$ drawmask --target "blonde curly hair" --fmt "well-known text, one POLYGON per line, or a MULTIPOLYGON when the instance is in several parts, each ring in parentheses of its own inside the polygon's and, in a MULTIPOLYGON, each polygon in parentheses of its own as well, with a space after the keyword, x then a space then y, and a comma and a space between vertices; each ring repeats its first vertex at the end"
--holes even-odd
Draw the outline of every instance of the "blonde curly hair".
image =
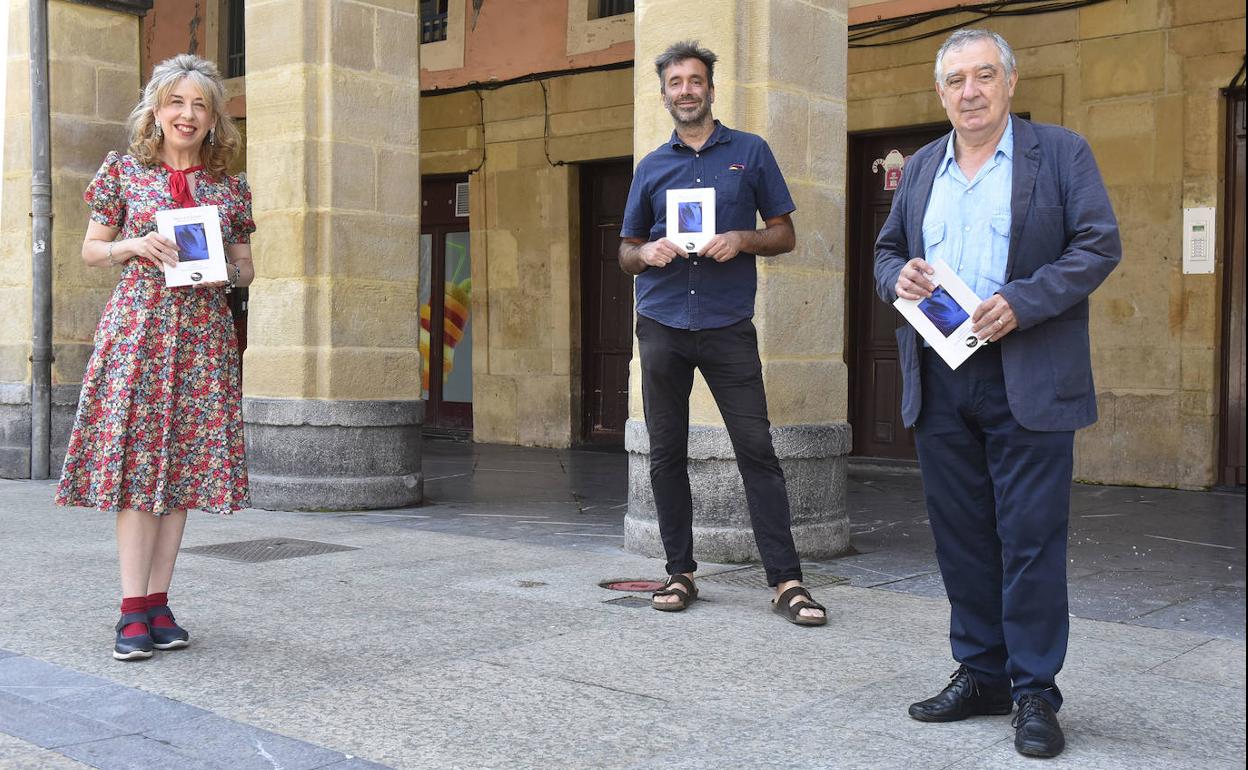
POLYGON ((210 176, 225 177, 229 165, 238 154, 242 143, 241 134, 225 110, 224 82, 216 65, 207 60, 191 54, 179 54, 156 65, 139 101, 131 112, 127 121, 130 139, 128 152, 141 163, 152 165, 160 163, 159 150, 164 137, 156 131, 155 111, 166 103, 172 91, 183 79, 187 79, 200 91, 214 117, 214 123, 211 130, 212 143, 204 142, 200 148, 201 162, 210 176))

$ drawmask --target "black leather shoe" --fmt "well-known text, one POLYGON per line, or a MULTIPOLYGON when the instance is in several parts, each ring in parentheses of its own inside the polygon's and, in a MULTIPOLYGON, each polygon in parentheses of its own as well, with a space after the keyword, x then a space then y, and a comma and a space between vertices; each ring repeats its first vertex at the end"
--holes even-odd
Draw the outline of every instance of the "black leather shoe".
POLYGON ((990 690, 979 686, 966 666, 961 666, 950 678, 950 682, 937 696, 912 704, 909 708, 909 715, 916 720, 928 722, 952 722, 980 715, 1005 715, 1010 713, 1013 707, 1009 687, 1003 687, 990 690))
POLYGON ((1039 694, 1026 694, 1019 699, 1019 711, 1012 720, 1012 726, 1016 728, 1015 743, 1016 750, 1024 756, 1048 758, 1057 756, 1063 751, 1065 744, 1063 733, 1059 725, 1056 713, 1051 704, 1039 694))
POLYGON ((149 621, 149 629, 154 648, 158 650, 168 650, 184 648, 189 646, 189 633, 177 624, 173 614, 166 605, 155 607, 148 607, 146 614, 149 621), (161 626, 153 624, 150 621, 161 616, 167 617, 173 626, 161 626))
POLYGON ((153 642, 149 632, 134 636, 122 636, 122 629, 133 623, 141 623, 146 625, 148 621, 146 613, 137 612, 122 615, 115 628, 116 636, 113 657, 117 660, 127 661, 151 658, 153 653, 153 642))

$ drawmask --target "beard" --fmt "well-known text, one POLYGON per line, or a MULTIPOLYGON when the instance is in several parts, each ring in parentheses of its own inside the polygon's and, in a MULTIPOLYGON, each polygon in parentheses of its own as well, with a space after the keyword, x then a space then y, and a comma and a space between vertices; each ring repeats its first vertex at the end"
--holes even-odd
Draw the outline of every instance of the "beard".
POLYGON ((703 99, 692 113, 682 112, 675 101, 665 95, 664 104, 676 123, 681 126, 695 126, 703 124, 710 114, 710 99, 703 99))

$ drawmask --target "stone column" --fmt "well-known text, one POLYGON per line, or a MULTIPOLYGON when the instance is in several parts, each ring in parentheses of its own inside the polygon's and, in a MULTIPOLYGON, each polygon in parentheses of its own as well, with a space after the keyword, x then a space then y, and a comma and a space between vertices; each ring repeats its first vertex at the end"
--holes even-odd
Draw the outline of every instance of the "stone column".
MULTIPOLYGON (((92 350, 94 330, 117 278, 116 271, 87 268, 79 254, 89 214, 81 195, 110 149, 126 149, 125 120, 140 94, 139 59, 140 15, 151 6, 148 0, 114 0, 110 2, 71 2, 52 0, 49 4, 49 69, 53 211, 53 404, 50 466, 53 477, 58 477, 76 406, 84 368, 92 350)), ((28 0, 9 0, 5 98, 2 203, 0 207, 0 372, 0 477, 24 478, 30 475, 32 286, 31 249, 31 135, 28 0)))
MULTIPOLYGON (((773 150, 796 202, 797 249, 786 256, 760 259, 755 318, 775 444, 787 480, 796 543, 803 558, 824 558, 844 552, 850 544, 845 504, 845 457, 851 446, 847 412, 847 367, 843 360, 844 310, 844 230, 847 15, 845 0, 794 3, 787 0, 707 0, 693 14, 684 0, 640 0, 636 3, 635 156, 638 160, 670 136, 673 122, 660 103, 659 82, 651 62, 675 40, 696 39, 717 54, 715 114, 725 125, 763 135, 773 150)), ((723 421, 700 375, 692 393, 689 473, 693 491, 695 554, 703 561, 741 562, 758 560, 741 481, 723 421)), ((626 550, 658 558, 663 555, 649 478, 649 445, 642 406, 638 355, 632 360, 630 414, 625 443, 630 457, 629 505, 626 520, 626 550)))
POLYGON ((248 165, 258 229, 252 246, 258 277, 251 290, 249 342, 244 369, 244 411, 253 502, 258 507, 285 509, 350 509, 406 506, 421 501, 420 432, 423 413, 419 349, 419 27, 417 1, 251 0, 246 4, 248 165))

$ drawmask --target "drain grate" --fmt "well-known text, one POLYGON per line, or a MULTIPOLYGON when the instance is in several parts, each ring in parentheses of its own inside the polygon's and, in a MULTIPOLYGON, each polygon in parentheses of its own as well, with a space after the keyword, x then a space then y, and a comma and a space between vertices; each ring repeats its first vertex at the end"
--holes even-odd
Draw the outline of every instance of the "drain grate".
MULTIPOLYGON (((768 588, 765 570, 761 565, 747 567, 699 576, 698 580, 752 588, 768 588)), ((827 573, 807 572, 803 573, 803 585, 811 589, 847 583, 849 578, 827 573)))
POLYGON ((633 595, 624 596, 604 601, 603 603, 617 606, 621 606, 631 608, 650 608, 651 604, 649 598, 633 595))
POLYGON ((358 548, 328 543, 287 538, 267 538, 255 540, 183 548, 182 552, 241 562, 254 563, 310 556, 342 551, 360 550, 358 548))

